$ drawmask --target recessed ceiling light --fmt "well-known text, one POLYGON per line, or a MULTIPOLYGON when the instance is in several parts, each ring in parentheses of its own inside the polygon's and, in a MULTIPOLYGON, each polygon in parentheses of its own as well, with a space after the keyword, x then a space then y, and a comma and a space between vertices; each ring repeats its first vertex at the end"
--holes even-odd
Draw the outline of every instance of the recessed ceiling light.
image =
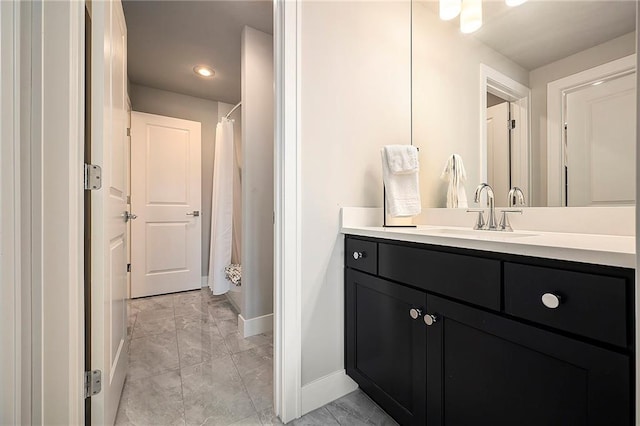
POLYGON ((215 71, 211 68, 207 66, 199 65, 200 66, 195 66, 193 69, 196 74, 202 77, 212 77, 215 75, 215 71))

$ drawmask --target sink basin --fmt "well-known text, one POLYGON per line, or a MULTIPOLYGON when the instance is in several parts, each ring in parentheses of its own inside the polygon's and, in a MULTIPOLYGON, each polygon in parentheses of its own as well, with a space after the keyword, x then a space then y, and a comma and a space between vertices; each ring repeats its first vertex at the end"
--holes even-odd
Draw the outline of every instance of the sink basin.
POLYGON ((496 239, 500 240, 504 239, 523 238, 535 236, 538 234, 514 232, 477 230, 469 229, 458 229, 436 228, 434 229, 429 229, 419 230, 418 232, 426 234, 434 234, 446 236, 452 236, 469 237, 481 239, 496 239))

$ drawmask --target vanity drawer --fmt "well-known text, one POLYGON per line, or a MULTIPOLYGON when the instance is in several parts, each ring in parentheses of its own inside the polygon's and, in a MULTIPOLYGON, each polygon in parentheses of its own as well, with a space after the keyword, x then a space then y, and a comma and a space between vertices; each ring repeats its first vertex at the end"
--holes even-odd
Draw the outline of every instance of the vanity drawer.
POLYGON ((345 254, 346 258, 346 265, 351 268, 356 269, 373 274, 377 274, 377 250, 378 244, 374 242, 361 240, 352 238, 346 238, 346 250, 345 254))
POLYGON ((505 312, 509 314, 562 330, 620 346, 627 346, 627 321, 626 282, 624 278, 599 275, 505 262, 504 271, 505 312), (546 304, 542 301, 545 294, 546 304))
POLYGON ((500 261, 492 259, 485 259, 471 256, 440 252, 424 249, 381 243, 378 248, 379 264, 379 275, 386 278, 408 284, 423 289, 496 310, 500 310, 501 286, 501 270, 500 261))

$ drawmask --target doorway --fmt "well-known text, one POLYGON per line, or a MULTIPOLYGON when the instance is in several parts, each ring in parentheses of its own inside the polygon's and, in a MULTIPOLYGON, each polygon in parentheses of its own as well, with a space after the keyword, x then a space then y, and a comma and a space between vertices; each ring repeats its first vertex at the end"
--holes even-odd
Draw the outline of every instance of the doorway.
MULTIPOLYGON (((133 299, 129 301, 128 373, 117 415, 117 422, 155 423, 169 419, 199 424, 208 419, 219 425, 247 419, 274 417, 273 342, 273 278, 274 144, 273 9, 269 2, 123 2, 123 8, 127 24, 129 95, 132 110, 131 215, 132 232, 131 291, 133 299), (240 292, 228 293, 211 272, 212 259, 218 260, 213 241, 217 228, 215 180, 222 139, 218 131, 222 124, 232 125, 234 137, 230 138, 232 160, 236 164, 231 181, 242 186, 239 196, 225 204, 239 228, 231 239, 231 257, 223 262, 223 267, 241 265, 241 279, 237 284, 230 281, 226 287, 240 292), (160 120, 199 123, 201 135, 200 163, 202 195, 198 203, 184 203, 174 196, 183 189, 196 186, 174 175, 178 168, 183 177, 196 167, 184 166, 185 161, 196 161, 196 154, 184 157, 168 149, 151 175, 149 157, 158 144, 178 146, 179 135, 151 135, 135 123, 140 116, 160 120), (181 247, 178 232, 188 231, 191 223, 200 223, 201 267, 185 267, 177 260, 188 248, 181 247), (181 216, 159 218, 150 217, 151 207, 176 211, 181 216), (155 228, 173 232, 175 238, 148 240, 155 228), (142 279, 155 290, 138 292, 142 279), (197 269, 197 289, 193 289, 193 271, 197 269), (167 282, 167 286, 152 284, 152 280, 167 282), (146 245, 142 255, 136 255, 142 244, 146 245), (190 278, 178 276, 188 270, 190 278), (240 220, 234 213, 241 206, 240 220), (242 106, 232 111, 239 102, 242 106)), ((153 125, 164 133, 175 126, 158 122, 153 125)))
POLYGON ((522 191, 525 205, 530 205, 531 190, 530 163, 530 89, 487 65, 481 64, 480 70, 481 78, 480 90, 481 98, 481 133, 481 176, 484 182, 488 182, 494 189, 496 196, 496 206, 509 207, 507 195, 512 188, 517 187, 522 191))

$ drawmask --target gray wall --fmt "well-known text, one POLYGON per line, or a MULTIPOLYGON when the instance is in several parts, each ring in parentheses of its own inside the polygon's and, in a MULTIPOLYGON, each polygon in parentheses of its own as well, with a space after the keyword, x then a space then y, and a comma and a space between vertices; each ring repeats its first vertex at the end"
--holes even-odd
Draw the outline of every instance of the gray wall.
POLYGON ((218 117, 218 102, 184 95, 143 86, 132 84, 129 93, 133 111, 137 111, 201 122, 202 148, 202 154, 201 158, 202 164, 201 174, 202 178, 202 272, 201 276, 206 276, 208 272, 211 225, 211 203, 215 130, 218 117))
POLYGON ((273 224, 274 180, 273 176, 274 158, 274 86, 273 63, 273 41, 272 36, 249 27, 244 27, 242 37, 241 67, 242 103, 242 232, 241 255, 243 264, 242 293, 242 314, 245 319, 271 314, 273 309, 273 224))

